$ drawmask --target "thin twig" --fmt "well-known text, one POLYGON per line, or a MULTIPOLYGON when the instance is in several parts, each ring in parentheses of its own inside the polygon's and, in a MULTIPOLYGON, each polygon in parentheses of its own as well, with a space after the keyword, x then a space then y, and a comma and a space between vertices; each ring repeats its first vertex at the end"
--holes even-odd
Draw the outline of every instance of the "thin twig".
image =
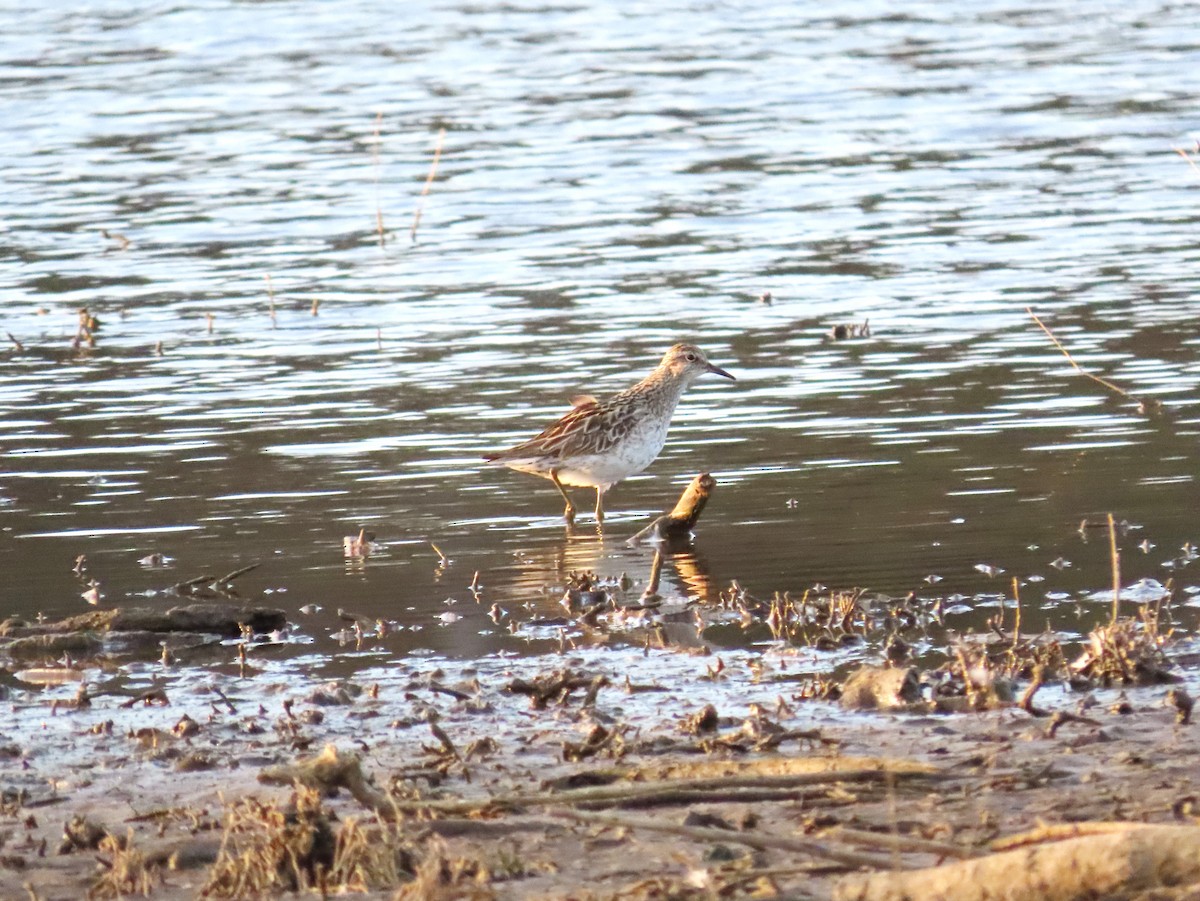
POLYGON ((271 273, 266 273, 265 278, 268 292, 269 306, 269 312, 273 329, 276 325, 276 315, 275 296, 271 273))
POLYGON ((1110 511, 1107 518, 1110 543, 1110 550, 1113 584, 1113 603, 1111 624, 1115 625, 1118 620, 1121 582, 1119 552, 1117 545, 1116 529, 1113 515, 1110 511))
POLYGON ((842 826, 837 826, 827 834, 831 837, 854 843, 896 850, 930 854, 942 857, 952 857, 965 859, 980 856, 980 851, 949 843, 929 840, 894 832, 883 833, 842 826))
POLYGON ((1033 697, 1044 683, 1044 667, 1040 665, 1034 666, 1031 682, 1023 694, 1018 704, 1019 708, 1034 717, 1045 717, 1050 716, 1050 712, 1033 706, 1033 697))
POLYGON ((1031 831, 996 839, 990 843, 989 849, 995 853, 1050 842, 1056 842, 1084 836, 1111 834, 1115 832, 1127 832, 1134 829, 1146 828, 1149 824, 1129 822, 1110 822, 1099 821, 1062 824, 1053 824, 1041 825, 1031 831))
MULTIPOLYGON (((1181 148, 1173 148, 1175 152, 1185 159, 1191 168, 1198 174, 1200 174, 1200 169, 1187 151, 1181 148)), ((1200 145, 1198 145, 1198 149, 1200 149, 1200 145)))
POLYGON ((1032 308, 1027 307, 1027 312, 1054 344, 1077 372, 1118 394, 1137 403, 1138 399, 1123 389, 1109 381, 1085 370, 1077 363, 1066 348, 1037 315, 1033 312, 1032 308))
POLYGON ((410 239, 415 243, 418 229, 424 207, 424 203, 436 174, 442 150, 446 129, 442 127, 439 132, 430 169, 421 192, 410 231, 410 239))
POLYGON ((1020 639, 1021 617, 1021 604, 1020 600, 1018 579, 1014 576, 1012 580, 1013 591, 1015 602, 1015 622, 1011 652, 1015 654, 1020 639))
POLYGON ((237 569, 215 580, 213 584, 226 584, 231 583, 234 579, 259 567, 262 563, 256 562, 237 569))
POLYGON ((381 248, 385 247, 385 231, 381 208, 379 190, 380 172, 381 123, 384 111, 380 110, 376 116, 373 136, 372 155, 374 173, 376 208, 376 226, 379 242, 381 248))

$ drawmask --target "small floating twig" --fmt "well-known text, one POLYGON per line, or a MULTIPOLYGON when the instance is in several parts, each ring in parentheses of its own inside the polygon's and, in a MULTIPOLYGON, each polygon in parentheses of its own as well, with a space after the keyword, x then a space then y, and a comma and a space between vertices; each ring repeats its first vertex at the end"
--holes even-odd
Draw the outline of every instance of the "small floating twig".
POLYGON ((126 236, 117 232, 111 232, 106 229, 101 229, 101 235, 106 239, 118 242, 118 249, 123 251, 127 249, 131 246, 131 240, 126 236))
MULTIPOLYGON (((1200 175, 1200 169, 1195 162, 1187 150, 1180 148, 1172 148, 1175 152, 1185 159, 1193 171, 1200 175)), ((1193 152, 1200 152, 1200 142, 1197 142, 1197 146, 1193 152)))
POLYGON ((237 569, 223 576, 218 579, 214 580, 214 584, 219 585, 227 585, 240 576, 257 568, 262 564, 260 562, 256 562, 237 569))
POLYGON ((381 126, 383 111, 379 110, 376 115, 373 135, 372 152, 376 206, 376 227, 380 248, 385 247, 385 231, 379 194, 380 170, 381 126))
POLYGON ((214 577, 210 574, 206 574, 201 576, 179 582, 170 587, 177 593, 187 592, 200 585, 210 584, 214 581, 214 577))
POLYGON ((1114 383, 1084 369, 1078 364, 1067 349, 1046 325, 1033 311, 1031 307, 1025 308, 1033 320, 1043 331, 1076 371, 1113 392, 1137 404, 1140 412, 1145 413, 1149 408, 1161 405, 1156 401, 1147 401, 1139 399, 1114 383))
POLYGON ((415 210, 413 222, 410 231, 411 242, 416 242, 417 232, 423 211, 424 203, 436 174, 442 150, 446 130, 443 126, 439 131, 430 169, 420 194, 418 204, 415 210))
POLYGON ((272 323, 273 329, 276 325, 276 313, 275 296, 271 273, 266 273, 265 278, 268 292, 269 308, 269 313, 272 323))

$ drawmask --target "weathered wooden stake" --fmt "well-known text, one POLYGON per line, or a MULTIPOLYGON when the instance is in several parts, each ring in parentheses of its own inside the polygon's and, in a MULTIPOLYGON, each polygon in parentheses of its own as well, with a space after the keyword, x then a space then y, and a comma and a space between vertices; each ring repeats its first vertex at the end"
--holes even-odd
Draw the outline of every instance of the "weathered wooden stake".
POLYGON ((692 480, 682 494, 672 511, 657 518, 651 524, 629 539, 628 543, 632 545, 640 543, 648 538, 652 540, 660 540, 685 537, 691 532, 704 509, 716 484, 715 480, 709 473, 701 473, 692 480))

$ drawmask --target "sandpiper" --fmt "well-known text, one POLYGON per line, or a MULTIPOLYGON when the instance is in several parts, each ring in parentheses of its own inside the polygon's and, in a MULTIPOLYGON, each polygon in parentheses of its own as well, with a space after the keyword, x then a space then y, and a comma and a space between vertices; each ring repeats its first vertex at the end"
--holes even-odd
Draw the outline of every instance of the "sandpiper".
POLYGON ((710 372, 732 380, 734 376, 709 362, 701 349, 689 344, 675 344, 665 354, 657 368, 637 384, 602 402, 591 396, 574 397, 572 410, 538 435, 511 448, 485 455, 484 460, 550 479, 567 503, 564 515, 569 524, 574 521, 575 509, 563 485, 594 487, 596 491, 596 521, 603 522, 602 495, 617 482, 648 467, 662 450, 673 414, 683 392, 700 376, 710 372))

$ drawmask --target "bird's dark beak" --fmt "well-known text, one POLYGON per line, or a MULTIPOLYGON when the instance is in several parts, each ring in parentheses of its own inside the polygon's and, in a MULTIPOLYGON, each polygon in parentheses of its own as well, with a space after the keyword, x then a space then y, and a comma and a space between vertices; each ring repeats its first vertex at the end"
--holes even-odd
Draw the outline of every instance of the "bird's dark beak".
POLYGON ((709 363, 707 371, 712 373, 732 380, 736 380, 735 377, 723 369, 709 363))

